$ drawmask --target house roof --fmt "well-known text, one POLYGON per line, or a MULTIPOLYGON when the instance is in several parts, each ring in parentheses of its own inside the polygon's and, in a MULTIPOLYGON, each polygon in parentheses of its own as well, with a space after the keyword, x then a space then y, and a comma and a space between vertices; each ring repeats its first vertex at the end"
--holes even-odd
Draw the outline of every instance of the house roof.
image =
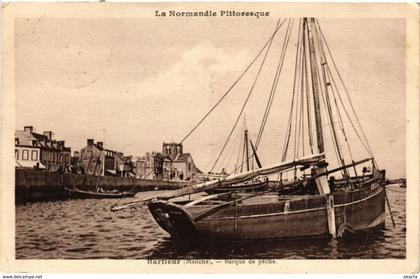
MULTIPOLYGON (((48 140, 48 136, 34 132, 30 132, 23 130, 16 130, 15 133, 15 137, 19 138, 20 144, 21 145, 32 145, 32 141, 34 140, 37 142, 37 146, 49 150, 60 150, 60 148, 58 147, 54 147, 53 144, 54 142, 55 144, 59 141, 53 140, 48 140)), ((69 147, 62 146, 62 151, 71 151, 71 148, 69 147)))
POLYGON ((32 131, 32 135, 35 139, 40 140, 46 140, 48 139, 47 136, 43 135, 44 134, 40 134, 33 132, 32 131))
POLYGON ((173 161, 171 157, 170 156, 165 154, 161 154, 161 157, 165 160, 173 161))
MULTIPOLYGON (((177 162, 188 162, 188 158, 190 158, 190 156, 192 161, 192 156, 190 153, 180 153, 182 154, 178 154, 174 161, 177 162)), ((194 166, 196 170, 197 173, 202 173, 202 171, 198 168, 197 168, 194 163, 194 166)))
POLYGON ((192 157, 190 153, 180 153, 182 154, 178 154, 174 161, 187 161, 189 157, 192 157))
POLYGON ((101 146, 96 143, 93 144, 98 150, 103 151, 104 150, 103 146, 101 146))

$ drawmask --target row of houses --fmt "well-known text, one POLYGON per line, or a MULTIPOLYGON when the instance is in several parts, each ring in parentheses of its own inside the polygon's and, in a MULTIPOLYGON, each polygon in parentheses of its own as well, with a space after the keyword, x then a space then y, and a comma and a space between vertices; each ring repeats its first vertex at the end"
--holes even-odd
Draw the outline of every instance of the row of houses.
POLYGON ((126 156, 122 153, 105 147, 103 142, 100 141, 96 142, 92 139, 87 139, 86 146, 79 151, 75 151, 73 156, 71 156, 71 149, 65 146, 65 142, 54 140, 51 131, 45 132, 41 134, 35 132, 32 126, 27 126, 22 130, 16 130, 15 135, 15 147, 16 167, 21 168, 27 168, 44 169, 48 171, 58 171, 80 173, 85 173, 98 176, 115 176, 134 177, 138 179, 167 180, 198 180, 202 172, 196 166, 191 154, 183 152, 183 145, 179 143, 163 143, 162 148, 162 152, 149 152, 142 156, 126 156))
POLYGON ((104 148, 103 142, 94 142, 94 139, 87 139, 87 146, 81 149, 80 153, 76 153, 77 160, 88 174, 101 175, 115 175, 120 176, 135 177, 139 179, 166 180, 197 180, 198 176, 201 172, 196 166, 190 153, 184 153, 182 144, 176 143, 163 143, 162 152, 149 152, 142 156, 124 156, 123 153, 104 148))
POLYGON ((57 171, 61 169, 64 169, 71 164, 71 148, 65 146, 65 141, 57 141, 52 138, 52 131, 43 132, 43 134, 35 133, 32 126, 25 126, 23 130, 17 130, 15 133, 15 158, 17 167, 30 168, 45 169, 49 171, 57 171))

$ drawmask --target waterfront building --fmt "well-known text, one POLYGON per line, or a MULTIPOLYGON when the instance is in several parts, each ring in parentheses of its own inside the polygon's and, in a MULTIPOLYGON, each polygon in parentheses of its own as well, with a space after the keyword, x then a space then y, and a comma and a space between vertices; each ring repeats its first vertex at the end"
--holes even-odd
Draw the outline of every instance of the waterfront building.
POLYGON ((56 171, 60 170, 64 171, 69 168, 71 157, 71 148, 65 146, 65 141, 61 140, 59 141, 52 139, 52 131, 43 132, 43 134, 36 133, 33 128, 33 126, 25 126, 23 130, 15 130, 15 153, 16 167, 21 168, 29 168, 44 169, 50 171, 56 171))
POLYGON ((80 155, 79 159, 81 164, 84 171, 83 172, 87 174, 99 176, 100 175, 104 175, 105 165, 104 166, 105 160, 105 153, 103 147, 103 143, 101 142, 94 143, 94 139, 87 139, 87 146, 80 150, 80 155))
POLYGON ((85 173, 98 176, 102 176, 106 175, 113 176, 124 176, 126 169, 130 170, 129 166, 125 167, 126 164, 129 164, 127 158, 124 158, 123 152, 118 152, 113 150, 104 148, 103 142, 99 141, 95 143, 93 139, 87 139, 87 145, 83 148, 80 151, 79 159, 83 168, 85 173))
POLYGON ((178 143, 166 143, 164 142, 162 146, 162 153, 158 152, 146 153, 145 156, 135 158, 135 168, 136 177, 140 179, 165 180, 176 180, 180 181, 187 180, 198 180, 198 176, 201 172, 196 166, 190 153, 184 153, 182 144, 178 143))
POLYGON ((136 175, 134 171, 135 170, 135 166, 133 160, 133 156, 129 155, 130 156, 123 156, 124 162, 123 175, 126 177, 136 177, 136 175))
MULTIPOLYGON (((147 179, 146 176, 147 171, 146 158, 143 156, 136 156, 134 157, 133 158, 134 172, 137 179, 147 179)), ((153 177, 152 175, 150 179, 154 178, 153 177)))
POLYGON ((160 153, 153 151, 152 153, 148 152, 143 156, 133 157, 133 171, 135 174, 136 178, 140 179, 155 180, 162 180, 162 157, 160 153))
POLYGON ((193 159, 191 153, 183 153, 183 147, 182 143, 166 143, 164 142, 162 146, 163 166, 163 179, 178 180, 197 180, 198 176, 201 172, 196 166, 193 159))

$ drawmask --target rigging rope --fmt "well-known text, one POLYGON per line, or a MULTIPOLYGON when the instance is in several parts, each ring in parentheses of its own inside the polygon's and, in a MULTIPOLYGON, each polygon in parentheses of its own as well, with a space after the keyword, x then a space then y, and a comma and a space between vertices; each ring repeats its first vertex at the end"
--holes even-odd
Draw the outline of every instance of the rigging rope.
MULTIPOLYGON (((331 130, 334 142, 336 146, 339 163, 341 166, 345 166, 345 163, 342 150, 340 141, 337 135, 334 122, 334 116, 332 111, 329 91, 329 87, 331 87, 331 83, 328 79, 327 71, 329 67, 325 55, 322 38, 319 35, 319 27, 313 19, 313 26, 315 30, 315 35, 317 39, 318 44, 318 48, 320 55, 320 60, 322 71, 322 77, 324 82, 325 92, 325 97, 327 102, 327 106, 328 110, 327 111, 331 126, 331 130)), ((347 170, 343 168, 343 173, 347 175, 347 170)))
POLYGON ((262 137, 264 130, 274 98, 277 88, 281 72, 283 67, 285 55, 285 53, 287 49, 288 43, 287 36, 285 36, 285 41, 284 39, 283 44, 276 71, 274 79, 272 85, 271 90, 267 104, 265 110, 263 118, 261 122, 259 131, 257 137, 255 146, 255 150, 258 150, 258 147, 262 137))
POLYGON ((338 93, 338 88, 335 87, 335 81, 334 80, 329 69, 328 70, 328 74, 333 82, 333 86, 331 89, 331 90, 333 94, 333 99, 336 107, 336 111, 337 115, 338 115, 340 128, 342 132, 345 142, 346 142, 350 157, 351 161, 354 162, 353 156, 352 153, 348 139, 344 128, 344 124, 342 118, 339 108, 336 98, 336 90, 337 90, 338 93), (335 90, 334 90, 334 88, 337 89, 335 90))
MULTIPOLYGON (((301 37, 301 51, 300 56, 301 54, 300 77, 300 90, 301 94, 300 101, 301 99, 300 110, 300 114, 299 116, 300 120, 299 124, 298 141, 298 145, 299 147, 301 137, 299 136, 302 135, 302 155, 305 156, 305 150, 304 145, 305 147, 304 140, 304 109, 305 105, 304 98, 305 97, 304 92, 305 89, 304 84, 305 84, 304 79, 304 56, 303 41, 301 37)), ((297 156, 299 156, 299 149, 298 152, 297 156)))
MULTIPOLYGON (((288 24, 288 28, 287 26, 285 37, 283 41, 282 49, 277 69, 279 69, 278 73, 275 77, 272 88, 275 88, 272 90, 276 90, 279 79, 284 62, 286 51, 289 44, 292 29, 293 25, 293 22, 289 21, 288 24)), ((240 164, 242 165, 237 165, 232 173, 237 171, 238 169, 242 167, 244 163, 240 164)), ((254 158, 254 154, 253 154, 249 156, 248 160, 254 158)), ((261 133, 260 138, 261 139, 263 128, 261 129, 262 126, 260 126, 261 133)), ((257 147, 254 148, 257 150, 257 147)), ((267 116, 268 118, 268 113, 267 116)))
MULTIPOLYGON (((320 28, 320 33, 326 46, 330 57, 336 72, 343 87, 349 101, 350 105, 350 106, 355 117, 360 130, 364 140, 368 149, 368 153, 374 158, 372 154, 374 154, 373 153, 368 142, 365 134, 358 117, 356 113, 353 105, 351 101, 349 92, 342 78, 334 59, 331 53, 329 46, 321 29, 320 28)), ((374 159, 373 159, 376 166, 377 166, 376 160, 374 159)), ((319 27, 319 23, 318 20, 316 20, 318 25, 319 27)))
MULTIPOLYGON (((259 76, 264 65, 272 43, 274 38, 274 35, 269 42, 268 46, 263 59, 259 68, 256 76, 250 90, 244 103, 228 136, 218 156, 211 169, 211 173, 212 172, 220 158, 225 149, 230 138, 232 134, 235 129, 238 122, 246 106, 256 84, 259 76)), ((278 29, 276 26, 276 30, 278 29)))
POLYGON ((304 63, 303 62, 305 77, 305 81, 306 101, 308 125, 308 138, 311 151, 311 154, 313 154, 313 134, 311 116, 311 111, 310 100, 311 98, 309 85, 310 79, 309 81, 307 62, 307 57, 309 56, 308 51, 306 45, 307 39, 306 34, 307 36, 306 32, 303 32, 303 38, 302 36, 303 42, 304 55, 303 59, 304 63))
POLYGON ((241 167, 241 172, 243 172, 243 166, 245 161, 244 160, 245 154, 245 150, 247 142, 246 142, 244 138, 244 142, 242 148, 242 152, 241 167))
MULTIPOLYGON (((321 99, 324 106, 326 112, 328 112, 328 107, 327 100, 325 94, 324 89, 320 84, 319 89, 320 87, 321 96, 322 98, 321 99)), ((338 144, 333 144, 335 156, 336 156, 338 164, 341 165, 340 157, 338 149, 339 148, 338 144)), ((332 138, 333 136, 334 138, 332 129, 333 129, 332 125, 333 125, 332 119, 330 119, 330 125, 328 125, 328 129, 330 132, 332 138)), ((318 64, 317 62, 316 69, 317 73, 317 74, 319 78, 319 71, 318 64)), ((315 52, 316 58, 317 56, 317 61, 318 61, 319 58, 319 62, 321 60, 317 54, 319 53, 317 52, 315 52)))
MULTIPOLYGON (((287 154, 288 147, 290 140, 292 124, 293 109, 294 105, 295 95, 295 91, 293 88, 293 91, 291 105, 290 109, 288 122, 287 127, 288 127, 287 131, 287 135, 286 135, 283 147, 282 161, 285 161, 287 154)), ((298 52, 296 52, 296 60, 294 61, 297 61, 297 58, 298 52)), ((295 66, 295 74, 296 72, 296 64, 295 66)))
MULTIPOLYGON (((295 123, 294 145, 294 159, 296 159, 298 155, 298 139, 300 135, 300 131, 298 134, 298 123, 300 124, 300 120, 298 121, 298 113, 300 100, 299 95, 300 83, 299 83, 301 76, 301 70, 302 50, 302 46, 300 34, 301 32, 301 23, 302 21, 300 19, 299 23, 298 40, 297 51, 298 57, 297 55, 297 60, 295 64, 296 68, 295 69, 294 83, 293 90, 297 89, 296 90, 296 102, 295 123)), ((292 93, 295 94, 295 92, 292 93)))
POLYGON ((241 146, 243 146, 243 142, 244 140, 241 136, 240 144, 237 146, 239 147, 238 154, 235 166, 234 167, 234 171, 236 174, 237 167, 238 169, 239 160, 241 153, 241 146))
POLYGON ((278 23, 282 20, 280 19, 279 19, 275 30, 268 40, 264 45, 262 48, 250 63, 236 80, 229 88, 224 94, 202 118, 187 134, 179 143, 183 143, 202 123, 214 110, 223 100, 231 91, 251 67, 254 63, 260 56, 266 48, 273 40, 276 34, 280 29, 286 20, 285 18, 280 24, 278 23))
MULTIPOLYGON (((343 108, 344 112, 345 112, 348 119, 352 127, 360 141, 362 145, 371 157, 373 157, 373 155, 369 149, 364 142, 353 122, 345 106, 340 94, 339 93, 337 85, 334 79, 332 80, 335 88, 337 88, 337 95, 339 99, 340 103, 343 108)), ((332 75, 331 71, 330 74, 331 75, 332 75)))
MULTIPOLYGON (((300 125, 300 129, 299 134, 303 135, 302 136, 302 156, 305 156, 305 140, 304 142, 305 136, 305 131, 304 133, 305 127, 305 112, 304 114, 305 108, 305 95, 304 93, 305 89, 304 85, 305 83, 304 78, 303 67, 304 65, 303 58, 302 56, 301 75, 301 107, 300 118, 301 120, 300 125)), ((299 140, 300 142, 300 138, 299 136, 299 140)), ((303 54, 303 49, 302 52, 303 54)))

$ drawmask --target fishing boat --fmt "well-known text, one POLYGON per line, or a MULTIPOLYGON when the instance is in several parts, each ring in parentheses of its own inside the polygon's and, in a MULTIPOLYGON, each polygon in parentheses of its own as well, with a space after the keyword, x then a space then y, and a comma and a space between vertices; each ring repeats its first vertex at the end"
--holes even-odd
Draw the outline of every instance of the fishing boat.
MULTIPOLYGON (((347 190, 347 181, 334 191, 330 192, 329 187, 325 182, 325 176, 339 170, 334 170, 317 175, 305 181, 296 182, 302 184, 306 192, 293 195, 283 195, 279 192, 237 193, 228 192, 219 194, 207 195, 195 200, 182 199, 183 194, 179 193, 169 197, 161 196, 151 200, 148 204, 151 213, 159 225, 172 236, 176 238, 210 238, 235 241, 267 239, 265 240, 304 237, 327 236, 342 236, 346 231, 353 232, 383 226, 385 216, 385 192, 381 182, 384 172, 379 171, 374 173, 370 178, 358 183, 355 190, 347 190), (314 183, 321 193, 317 194, 310 194, 309 184, 314 183)), ((313 161, 301 160, 282 164, 270 169, 261 169, 248 175, 253 176, 259 173, 267 174, 280 169, 285 170, 299 166, 311 166, 318 170, 319 157, 313 157, 313 161)), ((200 185, 205 188, 211 188, 219 185, 200 185)))
MULTIPOLYGON (((255 148, 252 142, 248 137, 248 130, 246 127, 244 130, 243 144, 242 147, 238 152, 237 161, 234 172, 243 172, 245 167, 246 172, 251 170, 249 169, 254 169, 254 162, 261 169, 261 164, 255 148), (249 146, 251 144, 253 154, 250 157, 249 146), (240 163, 239 158, 242 158, 240 163)), ((268 177, 258 177, 257 179, 246 181, 236 184, 227 185, 222 187, 206 190, 207 193, 212 194, 227 192, 231 191, 238 192, 253 192, 266 191, 269 187, 269 181, 268 177)))
POLYGON ((94 191, 84 190, 76 188, 72 189, 70 188, 66 188, 66 190, 71 197, 73 197, 83 199, 119 199, 124 198, 133 197, 137 194, 135 192, 131 192, 123 191, 124 192, 116 191, 106 191, 96 190, 94 191))
MULTIPOLYGON (((81 185, 77 186, 73 184, 71 187, 64 185, 64 189, 67 193, 67 195, 73 198, 86 199, 120 199, 124 198, 133 197, 136 195, 136 192, 130 191, 117 191, 119 190, 105 191, 99 184, 99 175, 100 174, 96 175, 98 166, 100 165, 100 161, 98 158, 91 176, 87 174, 86 175, 81 185)), ((89 166, 92 160, 92 153, 89 159, 88 166, 89 166)), ((77 181, 77 179, 74 180, 77 181)))
MULTIPOLYGON (((254 65, 255 61, 261 61, 254 84, 249 92, 251 94, 275 38, 283 30, 282 48, 268 101, 256 142, 257 147, 271 108, 291 36, 293 27, 297 25, 294 71, 289 118, 287 122, 282 154, 274 164, 231 174, 220 180, 208 181, 145 200, 111 208, 115 210, 136 206, 141 203, 146 203, 152 215, 158 224, 175 239, 196 238, 235 241, 264 240, 309 237, 338 237, 347 232, 354 232, 383 227, 385 223, 385 207, 387 199, 385 188, 385 170, 380 169, 375 159, 351 102, 350 96, 336 65, 318 20, 313 18, 303 18, 298 20, 288 19, 279 20, 273 33, 256 57, 249 65, 245 71, 254 65), (276 186, 267 190, 254 192, 238 191, 228 191, 233 184, 241 185, 259 178, 277 176, 276 186), (350 141, 355 137, 369 155, 365 157, 356 158, 350 146, 350 141), (330 134, 329 150, 327 150, 327 138, 325 130, 330 134), (350 126, 352 133, 347 132, 350 126)), ((248 99, 249 94, 237 118, 241 116, 248 99)), ((193 130, 208 116, 208 112, 193 130)), ((226 142, 216 162, 227 145, 226 142)), ((223 96, 210 112, 222 101, 223 96)))

